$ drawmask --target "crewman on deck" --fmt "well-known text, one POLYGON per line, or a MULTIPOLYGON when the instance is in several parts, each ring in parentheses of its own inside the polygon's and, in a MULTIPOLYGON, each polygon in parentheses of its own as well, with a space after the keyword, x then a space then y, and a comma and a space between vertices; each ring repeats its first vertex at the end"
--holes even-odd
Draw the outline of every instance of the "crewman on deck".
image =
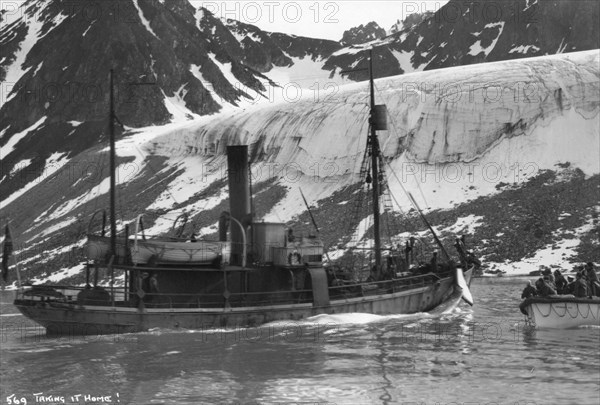
POLYGON ((157 277, 157 273, 153 272, 150 277, 148 283, 148 287, 147 302, 150 303, 158 303, 158 298, 159 290, 157 277))
POLYGON ((438 271, 438 251, 434 249, 433 254, 430 263, 431 272, 437 273, 438 271))
POLYGON ((534 297, 538 295, 538 292, 536 288, 531 280, 529 280, 527 285, 524 289, 521 296, 522 299, 525 299, 534 297))
POLYGON ((366 278, 366 282, 374 282, 378 281, 378 275, 377 266, 375 265, 373 265, 370 271, 370 273, 367 279, 366 278))
POLYGON ((138 271, 138 275, 135 279, 135 285, 134 283, 135 288, 133 292, 132 299, 133 305, 136 307, 143 305, 145 295, 148 290, 148 279, 149 273, 145 272, 138 271))
POLYGON ((481 262, 475 255, 473 250, 469 249, 466 254, 466 261, 468 266, 473 265, 474 265, 476 269, 480 267, 481 267, 481 262))

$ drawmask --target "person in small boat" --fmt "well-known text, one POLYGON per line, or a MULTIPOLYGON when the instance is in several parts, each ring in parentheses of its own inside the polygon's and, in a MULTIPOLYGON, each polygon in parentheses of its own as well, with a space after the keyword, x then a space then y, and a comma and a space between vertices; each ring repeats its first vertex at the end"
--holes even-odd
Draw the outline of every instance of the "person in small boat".
POLYGON ((586 278, 583 272, 578 272, 576 276, 576 280, 574 284, 574 289, 573 294, 578 298, 587 298, 588 296, 588 286, 586 278))
POLYGON ((589 295, 592 296, 600 296, 600 284, 597 275, 595 271, 593 262, 588 262, 584 268, 588 283, 589 295))
POLYGON ((538 289, 539 296, 544 297, 552 296, 557 294, 555 289, 548 276, 546 275, 543 279, 539 279, 536 283, 537 291, 538 289))
POLYGON ((534 285, 537 291, 539 297, 540 294, 541 296, 541 291, 543 287, 543 278, 539 278, 535 283, 534 285))
POLYGON ((555 270, 554 274, 555 282, 556 287, 558 294, 567 294, 569 293, 567 287, 568 284, 567 281, 560 271, 561 270, 555 270))
POLYGON ((525 299, 534 297, 538 295, 538 292, 536 288, 531 280, 529 280, 527 285, 524 289, 521 296, 522 299, 525 299))
POLYGON ((571 276, 567 276, 567 281, 566 294, 574 294, 575 282, 575 278, 571 276))
POLYGON ((552 288, 556 290, 555 277, 552 272, 550 268, 546 266, 543 271, 542 274, 544 280, 548 282, 552 287, 552 288))

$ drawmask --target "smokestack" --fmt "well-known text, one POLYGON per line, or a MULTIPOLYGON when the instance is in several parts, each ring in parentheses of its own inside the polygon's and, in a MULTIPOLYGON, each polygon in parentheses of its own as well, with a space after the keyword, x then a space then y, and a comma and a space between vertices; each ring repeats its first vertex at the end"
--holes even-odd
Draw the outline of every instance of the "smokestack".
MULTIPOLYGON (((238 145, 234 146, 227 146, 228 177, 230 208, 231 217, 236 219, 246 227, 249 221, 251 214, 251 209, 249 179, 248 149, 247 145, 238 145)), ((237 224, 231 224, 231 240, 232 244, 231 255, 231 264, 236 265, 242 265, 243 240, 241 230, 237 224)))

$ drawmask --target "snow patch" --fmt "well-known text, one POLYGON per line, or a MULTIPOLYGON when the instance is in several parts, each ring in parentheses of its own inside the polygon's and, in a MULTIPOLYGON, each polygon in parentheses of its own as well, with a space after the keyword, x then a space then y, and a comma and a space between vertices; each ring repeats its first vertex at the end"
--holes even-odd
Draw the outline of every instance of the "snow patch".
MULTIPOLYGON (((221 168, 226 166, 216 165, 215 166, 198 156, 192 156, 188 157, 184 157, 177 161, 173 159, 167 166, 181 170, 182 174, 178 176, 168 184, 165 191, 147 208, 150 210, 163 209, 168 208, 175 204, 179 204, 184 202, 207 187, 215 181, 221 179, 224 174, 221 168)), ((217 204, 209 203, 212 197, 201 203, 203 209, 208 209, 217 204)), ((218 201, 228 197, 225 195, 217 198, 218 201)))
MULTIPOLYGON (((15 14, 19 15, 20 22, 14 21, 14 28, 18 24, 25 24, 27 27, 27 33, 15 54, 15 58, 11 64, 5 67, 6 74, 4 82, 16 84, 28 69, 22 69, 27 56, 34 45, 43 37, 40 32, 44 23, 36 14, 31 3, 22 3, 20 12, 15 14)), ((14 92, 11 97, 2 97, 0 101, 0 107, 14 97, 14 92)), ((39 7, 43 7, 41 4, 39 7)))
POLYGON ((200 25, 200 21, 203 19, 204 15, 204 11, 201 6, 196 9, 195 16, 195 18, 197 22, 197 25, 200 30, 202 30, 201 26, 200 25))
POLYGON ((40 284, 48 282, 52 282, 56 283, 73 276, 79 274, 85 270, 85 264, 81 263, 72 267, 66 267, 54 272, 46 277, 36 277, 30 280, 33 284, 40 284))
POLYGON ((5 199, 0 202, 0 206, 5 206, 9 204, 38 184, 56 172, 66 164, 69 160, 64 153, 57 152, 53 154, 48 158, 44 169, 39 177, 30 182, 19 190, 15 192, 5 199))
POLYGON ((529 8, 538 3, 538 0, 526 0, 526 7, 522 10, 525 11, 529 9, 529 8))
POLYGON ((531 49, 533 52, 537 52, 541 49, 534 45, 528 45, 526 46, 522 45, 517 47, 512 48, 509 52, 509 54, 514 53, 518 53, 527 54, 531 49))
POLYGON ((137 10, 139 18, 143 25, 147 30, 149 32, 155 37, 158 39, 158 37, 151 27, 149 22, 145 17, 139 5, 139 0, 134 0, 133 3, 135 7, 137 10))
MULTIPOLYGON (((45 250, 40 253, 27 258, 19 262, 20 265, 24 265, 31 262, 35 262, 37 264, 47 263, 54 258, 59 255, 70 252, 74 249, 80 248, 84 246, 86 242, 87 238, 84 238, 75 243, 49 250, 45 250)), ((41 242, 37 242, 32 245, 41 246, 41 242)), ((30 250, 31 246, 27 249, 23 249, 22 251, 30 250)), ((21 253, 17 252, 14 254, 18 255, 21 253)))
POLYGON ((476 228, 482 225, 484 217, 482 216, 468 215, 470 216, 458 218, 455 224, 454 224, 449 227, 444 229, 444 231, 457 235, 464 234, 470 235, 474 234, 476 228))
POLYGON ((411 52, 401 52, 392 49, 392 53, 397 60, 400 66, 405 73, 409 73, 414 72, 421 69, 415 69, 412 64, 411 59, 415 55, 411 52))
POLYGON ((184 83, 172 97, 167 97, 163 90, 162 90, 164 98, 163 102, 165 107, 172 116, 171 121, 176 122, 188 121, 194 118, 199 116, 188 109, 186 104, 183 98, 186 95, 182 93, 184 91, 185 85, 184 83))
POLYGON ((374 215, 368 215, 367 217, 362 219, 357 226, 354 231, 351 237, 351 241, 345 246, 350 247, 356 247, 373 224, 374 215))
MULTIPOLYGON (((309 89, 303 93, 312 93, 318 101, 319 96, 324 97, 333 93, 336 88, 340 85, 349 83, 350 81, 342 76, 337 75, 330 79, 330 72, 326 70, 322 69, 322 59, 312 60, 308 55, 302 58, 285 55, 293 61, 293 65, 289 67, 279 67, 275 66, 266 74, 278 87, 268 94, 273 94, 276 99, 281 99, 284 95, 287 89, 291 87, 298 87, 302 89, 309 89)), ((267 82, 264 87, 270 86, 267 82)))
MULTIPOLYGON (((527 275, 531 272, 539 270, 540 266, 545 266, 553 268, 558 266, 563 274, 568 270, 572 270, 573 264, 568 260, 577 255, 575 249, 580 245, 581 241, 579 237, 564 239, 552 244, 548 245, 542 249, 538 250, 532 258, 526 259, 520 262, 512 262, 508 261, 499 264, 495 263, 494 268, 500 270, 510 276, 527 275)), ((594 230, 594 220, 592 218, 584 225, 571 231, 576 237, 594 230)), ((562 229, 553 234, 562 233, 562 229)))
POLYGON ((75 223, 78 219, 75 217, 70 217, 70 218, 55 224, 44 229, 42 232, 38 233, 28 240, 26 242, 30 242, 37 239, 42 238, 48 235, 64 228, 71 224, 75 223))
POLYGON ((558 54, 563 54, 566 49, 568 45, 568 41, 567 43, 565 43, 565 39, 564 37, 561 41, 561 43, 558 48, 556 52, 558 54))
POLYGON ((31 164, 32 160, 30 159, 23 159, 15 164, 11 170, 9 176, 12 176, 18 172, 22 170, 31 164))
POLYGON ((82 35, 82 37, 84 37, 92 27, 96 21, 97 20, 93 20, 89 26, 84 32, 82 35))
POLYGON ((0 155, 3 159, 9 154, 14 151, 17 144, 19 142, 27 136, 31 132, 36 130, 46 121, 47 117, 45 115, 35 123, 26 129, 18 133, 13 134, 9 139, 7 143, 0 148, 0 155))
POLYGON ((221 63, 216 59, 216 55, 212 53, 207 54, 211 60, 218 68, 228 82, 234 87, 239 86, 240 82, 235 76, 232 72, 232 62, 221 63))
POLYGON ((488 54, 489 55, 496 45, 499 39, 503 32, 505 23, 506 22, 502 21, 497 23, 490 23, 485 26, 485 28, 492 28, 497 26, 501 28, 497 36, 487 48, 483 48, 481 45, 481 40, 476 41, 470 48, 469 55, 476 56, 483 52, 487 58, 488 54))
POLYGON ((373 46, 377 45, 382 42, 379 38, 371 41, 360 44, 356 44, 340 49, 332 54, 330 56, 350 55, 359 53, 367 50, 372 49, 373 46))

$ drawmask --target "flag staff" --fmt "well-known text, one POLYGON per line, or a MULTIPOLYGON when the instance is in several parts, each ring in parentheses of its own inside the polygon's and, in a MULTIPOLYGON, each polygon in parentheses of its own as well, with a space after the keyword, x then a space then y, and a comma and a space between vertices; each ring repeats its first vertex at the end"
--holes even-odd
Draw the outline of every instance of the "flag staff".
MULTIPOLYGON (((13 253, 14 249, 14 245, 10 230, 9 223, 10 222, 7 217, 5 228, 5 238, 3 243, 2 272, 2 289, 4 291, 8 275, 10 256, 14 256, 13 253)), ((15 266, 17 275, 17 286, 20 290, 22 286, 21 282, 20 271, 18 262, 15 257, 14 262, 15 266)))

